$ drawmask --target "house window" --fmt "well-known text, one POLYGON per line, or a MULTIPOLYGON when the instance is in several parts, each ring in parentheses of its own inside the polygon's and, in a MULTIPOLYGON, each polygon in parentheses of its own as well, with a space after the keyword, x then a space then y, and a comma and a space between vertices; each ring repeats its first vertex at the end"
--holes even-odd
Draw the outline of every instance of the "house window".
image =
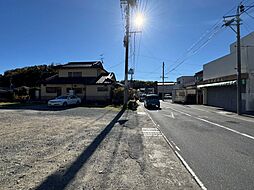
POLYGON ((82 72, 73 72, 73 77, 82 77, 82 72))
POLYGON ((82 94, 82 88, 75 88, 73 89, 75 93, 76 94, 82 94))
POLYGON ((82 77, 82 72, 68 72, 68 77, 82 77))
POLYGON ((70 90, 73 90, 75 94, 82 94, 82 88, 67 88, 66 91, 66 93, 70 93, 70 90))
POLYGON ((73 72, 68 72, 68 77, 72 77, 73 76, 73 72))
POLYGON ((103 92, 108 91, 108 87, 106 86, 102 86, 104 87, 97 87, 97 91, 99 92, 103 92))
POLYGON ((55 87, 46 87, 46 93, 56 93, 57 92, 57 88, 55 87))
POLYGON ((66 93, 70 93, 68 92, 73 89, 69 88, 66 88, 66 93))

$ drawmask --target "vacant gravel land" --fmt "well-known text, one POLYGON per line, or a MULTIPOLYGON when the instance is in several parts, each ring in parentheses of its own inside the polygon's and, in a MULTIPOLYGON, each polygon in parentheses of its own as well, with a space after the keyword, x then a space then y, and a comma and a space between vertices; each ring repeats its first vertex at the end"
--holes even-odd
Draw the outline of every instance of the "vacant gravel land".
POLYGON ((117 114, 119 110, 115 108, 86 108, 82 107, 63 110, 49 110, 44 107, 35 106, 31 107, 15 109, 0 109, 0 189, 33 189, 38 186, 49 176, 57 170, 63 168, 77 158, 80 154, 97 136, 112 120, 117 114))

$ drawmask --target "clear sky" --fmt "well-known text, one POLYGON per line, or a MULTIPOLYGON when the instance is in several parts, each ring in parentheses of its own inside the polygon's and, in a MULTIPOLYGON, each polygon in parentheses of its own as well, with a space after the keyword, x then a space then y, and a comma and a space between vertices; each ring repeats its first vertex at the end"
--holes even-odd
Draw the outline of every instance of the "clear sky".
MULTIPOLYGON (((56 63, 66 63, 72 61, 82 61, 99 60, 102 56, 104 59, 104 66, 107 70, 115 73, 118 80, 124 79, 124 49, 123 45, 124 27, 120 5, 120 0, 4 0, 0 0, 0 74, 7 70, 27 66, 56 63)), ((221 19, 220 25, 222 25, 222 18, 228 11, 233 10, 228 14, 234 14, 240 0, 139 0, 139 8, 144 12, 145 18, 145 24, 142 30, 142 34, 136 34, 135 47, 133 37, 130 52, 130 66, 135 68, 135 79, 146 80, 160 80, 162 63, 164 61, 166 66, 167 80, 171 81, 182 75, 192 75, 202 69, 202 65, 219 57, 229 53, 229 45, 236 40, 236 36, 230 28, 226 28, 221 30, 212 37, 208 44, 188 59, 175 70, 171 72, 167 72, 186 58, 185 52, 204 35, 201 39, 206 40, 210 36, 205 31, 210 31, 217 22, 221 19), (133 57, 134 52, 135 48, 135 61, 133 57)), ((243 21, 242 32, 243 36, 254 30, 254 9, 249 11, 250 16, 244 14, 242 17, 243 21)), ((244 4, 249 5, 254 3, 254 0, 244 0, 244 4)), ((202 44, 202 40, 197 46, 202 44)))

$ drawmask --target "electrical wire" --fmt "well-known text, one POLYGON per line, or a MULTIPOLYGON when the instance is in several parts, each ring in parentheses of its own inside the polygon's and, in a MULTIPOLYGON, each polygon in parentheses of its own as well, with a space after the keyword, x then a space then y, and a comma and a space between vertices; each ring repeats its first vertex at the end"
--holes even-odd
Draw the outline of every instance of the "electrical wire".
POLYGON ((254 19, 254 16, 250 15, 248 12, 244 12, 251 18, 254 19))
MULTIPOLYGON (((222 19, 219 19, 212 27, 212 28, 203 33, 197 42, 196 42, 188 49, 187 50, 182 57, 179 57, 176 61, 177 64, 170 70, 167 72, 165 73, 167 74, 171 72, 176 70, 179 67, 188 59, 192 56, 197 54, 199 50, 200 50, 206 46, 222 29, 222 19)), ((234 6, 234 7, 225 13, 224 16, 232 12, 237 6, 234 6)))

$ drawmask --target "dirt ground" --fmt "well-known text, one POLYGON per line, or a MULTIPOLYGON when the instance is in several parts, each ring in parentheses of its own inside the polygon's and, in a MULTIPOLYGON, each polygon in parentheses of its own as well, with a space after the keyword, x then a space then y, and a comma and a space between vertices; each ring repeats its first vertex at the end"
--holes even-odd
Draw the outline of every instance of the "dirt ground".
POLYGON ((86 108, 82 107, 63 110, 50 110, 40 107, 32 107, 28 109, 0 109, 0 122, 0 189, 7 190, 65 190, 94 190, 115 189, 128 190, 132 189, 139 190, 184 189, 200 189, 195 181, 185 168, 161 135, 158 130, 155 136, 147 135, 146 130, 156 131, 157 129, 146 114, 142 110, 136 111, 122 110, 110 107, 102 108, 86 108))
POLYGON ((63 110, 48 110, 37 107, 22 109, 0 109, 0 189, 16 189, 33 189, 45 180, 51 173, 64 167, 70 162, 74 160, 78 157, 85 147, 89 145, 100 132, 109 124, 119 111, 119 109, 113 108, 86 108, 82 107, 63 110))

